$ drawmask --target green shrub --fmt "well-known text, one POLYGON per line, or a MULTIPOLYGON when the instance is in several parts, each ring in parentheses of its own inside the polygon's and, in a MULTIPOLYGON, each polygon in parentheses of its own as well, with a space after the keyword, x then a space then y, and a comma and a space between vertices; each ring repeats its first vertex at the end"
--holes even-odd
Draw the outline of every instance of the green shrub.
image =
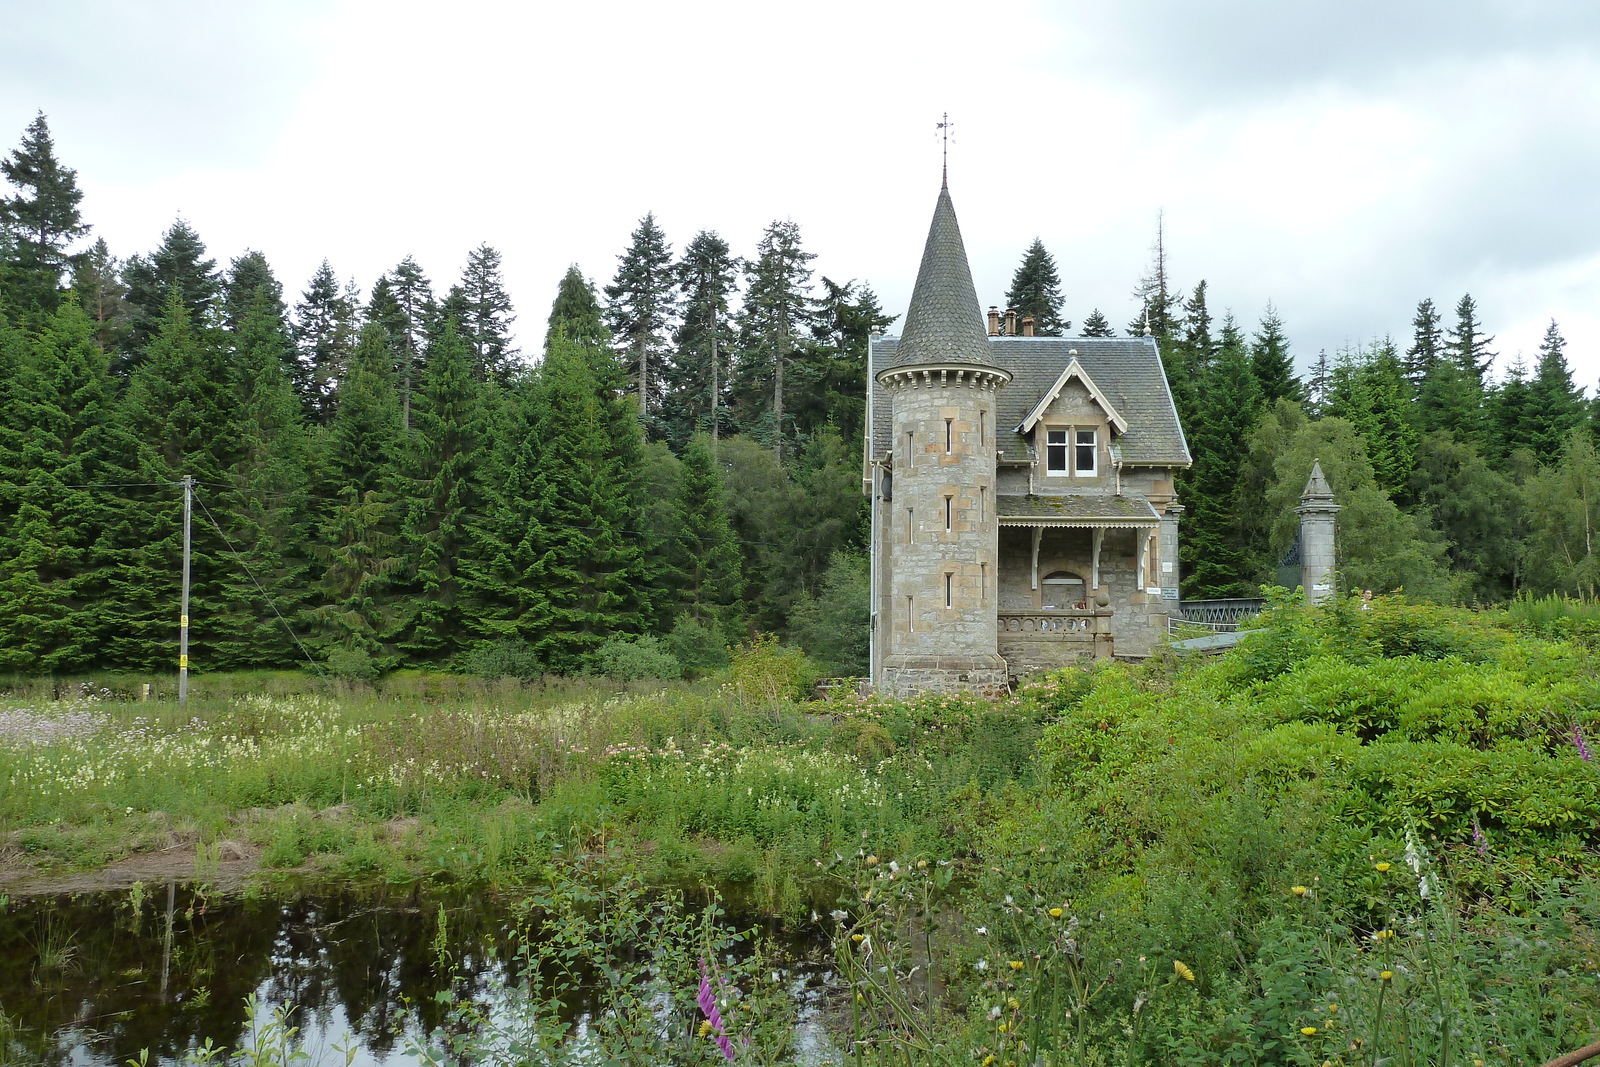
POLYGON ((730 659, 726 645, 720 633, 687 614, 681 614, 676 619, 673 629, 666 639, 666 649, 680 664, 684 673, 691 676, 728 667, 730 659))
POLYGON ((784 703, 805 698, 820 675, 818 669, 801 650, 780 646, 775 635, 765 634, 735 652, 732 658, 732 688, 741 706, 775 708, 784 703))
POLYGON ((654 636, 645 635, 636 637, 612 637, 601 645, 593 656, 594 673, 621 681, 649 679, 677 679, 683 676, 683 667, 676 657, 654 636))
POLYGON ((326 664, 328 671, 333 677, 351 681, 370 681, 379 675, 379 664, 366 649, 355 647, 336 647, 328 653, 326 664))
POLYGON ((481 642, 460 656, 459 668, 468 674, 489 678, 515 678, 525 682, 538 678, 543 672, 543 666, 536 648, 526 642, 507 638, 492 642, 481 642))

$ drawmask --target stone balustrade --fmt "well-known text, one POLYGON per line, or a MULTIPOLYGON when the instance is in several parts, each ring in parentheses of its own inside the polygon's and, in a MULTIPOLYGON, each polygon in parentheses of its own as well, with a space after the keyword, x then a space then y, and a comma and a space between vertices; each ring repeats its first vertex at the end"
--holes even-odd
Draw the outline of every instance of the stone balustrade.
POLYGON ((1014 635, 1073 637, 1088 634, 1108 633, 1111 612, 1100 610, 1061 610, 1032 612, 999 612, 997 618, 997 628, 1002 639, 1014 635))

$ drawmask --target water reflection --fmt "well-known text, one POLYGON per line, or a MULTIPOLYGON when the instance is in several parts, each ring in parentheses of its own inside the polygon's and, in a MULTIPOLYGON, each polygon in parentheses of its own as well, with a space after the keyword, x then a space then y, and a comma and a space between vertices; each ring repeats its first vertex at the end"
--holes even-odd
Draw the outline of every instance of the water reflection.
MULTIPOLYGON (((11 900, 0 919, 0 1062, 119 1067, 148 1048, 152 1062, 173 1063, 206 1041, 236 1049, 246 1037, 245 998, 258 993, 263 1022, 274 1006, 290 1006, 313 1066, 345 1062, 334 1048, 351 1039, 358 1064, 408 1064, 416 1061, 403 1053, 447 1021, 441 992, 495 1003, 517 976, 501 961, 517 932, 510 907, 494 896, 424 894, 420 891, 329 891, 312 896, 219 899, 190 889, 161 887, 145 892, 11 900), (448 934, 445 959, 438 943, 441 911, 448 934)), ((802 1009, 799 1043, 811 1059, 826 1058, 827 1043, 819 1022, 827 972, 813 959, 793 967, 789 977, 802 1009)), ((577 1025, 591 1006, 577 1002, 568 1006, 577 1025)))

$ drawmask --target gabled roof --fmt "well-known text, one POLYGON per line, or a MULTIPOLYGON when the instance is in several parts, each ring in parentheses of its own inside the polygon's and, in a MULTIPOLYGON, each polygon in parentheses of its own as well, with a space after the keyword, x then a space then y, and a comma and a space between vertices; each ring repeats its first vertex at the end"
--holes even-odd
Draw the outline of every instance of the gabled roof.
POLYGON ((1127 432, 1127 423, 1081 366, 1075 349, 1069 351, 1070 361, 1049 391, 1042 396, 1014 432, 1025 434, 1030 433, 1038 421, 1056 399, 1069 380, 1075 377, 1081 381, 1094 399, 1100 406, 1119 433, 1127 432))
POLYGON ((924 364, 965 364, 988 365, 990 351, 984 317, 978 303, 970 269, 948 188, 944 186, 940 190, 899 345, 895 352, 895 362, 878 362, 873 372, 904 366, 924 364))
MULTIPOLYGON (((1011 372, 1013 380, 996 391, 997 447, 1008 461, 1029 455, 1031 447, 1027 435, 1006 431, 1021 424, 1042 396, 1056 384, 1074 358, 1127 425, 1114 442, 1122 463, 1133 466, 1186 466, 1192 462, 1153 337, 1106 338, 1072 337, 985 337, 990 352, 986 364, 1011 372)), ((872 391, 872 440, 875 455, 892 450, 892 416, 888 392, 874 381, 868 384, 872 391)), ((898 364, 900 338, 876 338, 872 344, 873 373, 898 364)))

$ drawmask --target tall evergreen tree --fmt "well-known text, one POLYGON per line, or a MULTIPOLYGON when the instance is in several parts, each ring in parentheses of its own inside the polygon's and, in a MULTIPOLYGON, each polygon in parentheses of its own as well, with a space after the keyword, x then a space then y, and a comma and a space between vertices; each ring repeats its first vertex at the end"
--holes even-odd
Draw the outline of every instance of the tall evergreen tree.
POLYGON ((1305 390, 1294 371, 1293 361, 1281 318, 1273 304, 1269 302, 1259 324, 1250 347, 1250 357, 1252 373, 1261 391, 1263 402, 1269 405, 1280 399, 1301 400, 1305 390))
POLYGON ((380 277, 369 299, 367 319, 383 328, 388 335, 393 369, 400 399, 402 426, 409 431, 412 425, 411 410, 414 388, 425 362, 428 343, 438 311, 429 280, 409 254, 388 274, 380 277))
POLYGON ((264 292, 271 311, 281 318, 285 312, 282 284, 277 278, 264 254, 257 251, 248 250, 232 261, 223 286, 223 315, 226 326, 232 330, 238 330, 246 317, 252 310, 257 292, 264 292))
POLYGON ((707 436, 695 435, 684 450, 678 485, 676 535, 667 546, 671 590, 678 609, 706 628, 721 632, 742 592, 741 556, 731 528, 728 505, 707 436))
POLYGON ((1333 372, 1326 350, 1319 350, 1317 358, 1313 361, 1306 384, 1307 406, 1310 412, 1319 415, 1325 411, 1330 399, 1330 392, 1333 381, 1333 372))
POLYGON ((1531 418, 1531 397, 1526 365, 1520 354, 1512 361, 1505 378, 1492 390, 1487 399, 1485 446, 1483 451, 1493 458, 1503 460, 1519 449, 1529 449, 1534 422, 1531 418))
POLYGON ((1349 421, 1361 435, 1377 486, 1397 500, 1406 500, 1415 463, 1418 433, 1410 412, 1410 388, 1404 377, 1403 366, 1393 340, 1387 338, 1372 343, 1365 351, 1355 350, 1342 354, 1326 414, 1349 421))
POLYGON ((307 417, 324 424, 331 418, 336 388, 356 339, 351 332, 356 317, 328 260, 323 259, 294 310, 294 386, 307 417))
POLYGON ((1185 479, 1184 500, 1189 509, 1180 546, 1184 571, 1185 595, 1193 597, 1230 597, 1251 595, 1262 580, 1263 562, 1252 554, 1241 519, 1235 512, 1241 461, 1247 450, 1247 438, 1261 405, 1262 395, 1253 375, 1248 345, 1230 314, 1224 317, 1216 356, 1200 381, 1196 397, 1196 417, 1185 426, 1194 461, 1185 479))
POLYGON ((1115 331, 1106 316, 1096 307, 1083 321, 1081 335, 1087 337, 1111 338, 1116 336, 1115 331))
POLYGON ((628 249, 618 257, 620 263, 613 283, 605 287, 607 302, 604 315, 624 363, 632 375, 640 413, 647 417, 659 407, 669 346, 668 338, 675 314, 675 282, 671 248, 652 213, 647 214, 632 233, 628 249))
POLYGON ((511 329, 516 315, 501 275, 501 254, 485 242, 470 252, 460 284, 452 290, 460 335, 470 351, 476 371, 482 380, 492 379, 502 384, 509 382, 520 362, 520 356, 514 344, 511 329))
POLYGON ((676 353, 666 377, 669 400, 663 416, 668 425, 668 439, 680 447, 699 430, 706 430, 719 437, 725 426, 726 398, 730 383, 729 367, 736 336, 729 303, 736 289, 739 263, 730 253, 728 243, 713 231, 701 231, 688 243, 674 271, 683 316, 674 336, 676 353))
POLYGON ((812 320, 815 311, 810 289, 812 272, 808 264, 816 255, 802 249, 798 226, 791 220, 778 220, 769 225, 757 246, 757 257, 746 265, 747 292, 740 316, 740 366, 741 388, 748 413, 744 423, 771 444, 776 456, 782 460, 788 427, 786 419, 785 374, 812 320))
POLYGON ((1455 309, 1456 321, 1448 332, 1445 349, 1462 371, 1473 379, 1481 393, 1495 355, 1488 347, 1495 339, 1482 332, 1476 305, 1470 294, 1464 294, 1455 309))
POLYGON ((462 563, 471 553, 471 516, 480 510, 483 499, 482 471, 488 443, 488 409, 482 385, 474 377, 470 352, 450 318, 430 348, 414 407, 416 426, 405 442, 402 469, 394 492, 405 512, 401 547, 410 565, 397 606, 396 646, 413 663, 444 663, 458 651, 469 632, 462 605, 462 563))
POLYGON ((90 229, 82 222, 79 206, 83 193, 77 187, 75 170, 61 166, 55 155, 54 144, 45 115, 41 111, 26 129, 21 143, 11 156, 0 161, 0 173, 17 192, 0 199, 0 229, 7 239, 0 245, 6 252, 0 260, 0 293, 16 310, 41 318, 52 314, 58 302, 62 278, 72 266, 71 245, 90 229))
POLYGON ((1418 304, 1413 321, 1413 339, 1405 354, 1404 371, 1414 390, 1420 391, 1425 380, 1444 354, 1444 344, 1441 318, 1431 298, 1425 298, 1418 304))
POLYGON ((199 326, 210 322, 213 310, 222 293, 222 282, 214 260, 206 258, 206 246, 186 221, 180 218, 165 232, 161 246, 147 257, 135 255, 124 267, 123 279, 128 288, 128 301, 131 309, 130 344, 136 357, 164 325, 167 307, 174 295, 188 314, 192 325, 199 326))
POLYGON ((889 325, 898 317, 884 313, 870 285, 852 280, 841 284, 823 276, 821 297, 817 301, 812 326, 812 344, 802 348, 796 366, 799 399, 793 407, 795 433, 806 438, 831 425, 849 440, 860 440, 865 416, 866 374, 866 348, 871 333, 889 325))
POLYGON ((1541 342, 1537 367, 1530 386, 1527 418, 1529 446, 1543 463, 1555 462, 1569 437, 1583 422, 1585 404, 1582 390, 1574 385, 1565 356, 1566 342, 1553 318, 1541 342))
POLYGON ((1008 309, 1015 309, 1020 317, 1033 317, 1036 336, 1060 336, 1072 326, 1070 320, 1062 320, 1060 313, 1064 302, 1056 263, 1037 236, 1025 253, 1014 275, 1006 297, 1008 309))
POLYGON ((593 284, 585 278, 576 264, 572 264, 562 279, 547 322, 546 346, 550 343, 550 336, 559 328, 567 340, 582 345, 610 345, 611 335, 605 324, 593 284))
POLYGON ((113 255, 102 237, 96 240, 87 252, 77 258, 74 264, 73 287, 85 312, 93 323, 96 343, 106 352, 116 351, 126 343, 130 314, 126 286, 121 279, 123 265, 113 255))

